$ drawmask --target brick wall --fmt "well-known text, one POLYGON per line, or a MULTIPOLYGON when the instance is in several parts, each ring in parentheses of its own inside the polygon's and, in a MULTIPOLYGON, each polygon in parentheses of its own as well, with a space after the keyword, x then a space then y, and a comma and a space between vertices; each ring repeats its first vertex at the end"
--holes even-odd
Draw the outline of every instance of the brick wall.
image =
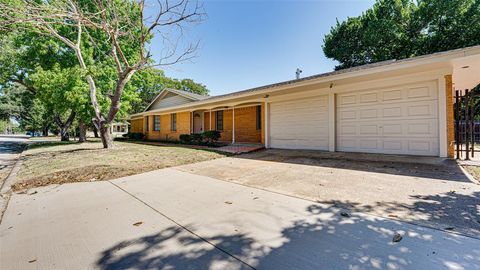
MULTIPOLYGON (((264 108, 262 105, 262 129, 257 131, 256 126, 256 106, 250 106, 252 107, 235 108, 235 141, 239 143, 263 143, 264 117, 264 108)), ((232 142, 232 120, 233 113, 232 109, 228 109, 223 111, 224 125, 223 132, 222 130, 221 135, 220 141, 227 142, 232 142)), ((215 130, 215 117, 216 115, 214 111, 212 111, 212 117, 210 122, 210 112, 206 111, 208 112, 204 112, 205 130, 215 130)))
POLYGON ((135 133, 139 133, 143 132, 143 119, 141 118, 137 119, 135 119, 131 120, 130 132, 135 133))
POLYGON ((453 92, 453 88, 452 75, 446 75, 445 78, 446 86, 447 118, 447 153, 448 157, 453 158, 454 156, 455 149, 454 138, 454 112, 453 105, 454 101, 453 92))
POLYGON ((160 131, 154 131, 154 117, 152 114, 149 118, 149 130, 147 133, 147 140, 179 140, 179 136, 182 134, 191 134, 191 112, 181 112, 177 114, 176 127, 177 125, 176 131, 171 131, 171 114, 160 115, 160 131))

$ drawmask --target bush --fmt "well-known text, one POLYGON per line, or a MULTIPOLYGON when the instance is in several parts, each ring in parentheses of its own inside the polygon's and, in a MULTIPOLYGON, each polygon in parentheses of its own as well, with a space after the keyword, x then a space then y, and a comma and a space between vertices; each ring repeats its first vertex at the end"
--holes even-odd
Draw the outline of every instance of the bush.
POLYGON ((193 133, 192 135, 188 134, 181 134, 179 137, 179 138, 182 143, 186 143, 188 144, 192 142, 192 137, 193 133))
POLYGON ((135 140, 142 140, 146 137, 145 136, 143 133, 137 132, 133 132, 135 133, 127 133, 126 136, 127 137, 130 139, 135 140))
POLYGON ((221 133, 218 131, 207 131, 200 134, 194 134, 196 133, 190 134, 181 134, 179 137, 180 142, 187 144, 202 145, 206 145, 213 144, 219 140, 221 133))
POLYGON ((203 143, 204 138, 202 134, 191 134, 191 142, 195 144, 199 144, 199 145, 203 143))
POLYGON ((202 133, 202 137, 205 138, 203 139, 209 143, 213 143, 217 142, 220 138, 221 134, 221 132, 214 130, 210 130, 212 131, 206 131, 202 133))

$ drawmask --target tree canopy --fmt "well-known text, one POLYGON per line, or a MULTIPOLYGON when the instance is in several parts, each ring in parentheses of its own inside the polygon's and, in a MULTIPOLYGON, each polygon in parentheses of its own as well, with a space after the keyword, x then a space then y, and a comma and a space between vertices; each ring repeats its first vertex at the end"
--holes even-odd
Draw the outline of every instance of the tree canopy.
POLYGON ((342 69, 392 59, 401 59, 480 44, 480 0, 377 0, 373 7, 357 17, 352 17, 342 22, 338 21, 324 38, 323 50, 326 56, 339 62, 335 69, 342 69))

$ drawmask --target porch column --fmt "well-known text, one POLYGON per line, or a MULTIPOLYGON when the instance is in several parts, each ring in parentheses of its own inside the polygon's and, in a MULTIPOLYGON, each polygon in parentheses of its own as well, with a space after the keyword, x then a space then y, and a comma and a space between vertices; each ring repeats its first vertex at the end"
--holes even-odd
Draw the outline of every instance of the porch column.
POLYGON ((265 102, 264 109, 265 110, 264 115, 264 140, 265 148, 269 148, 269 131, 270 133, 269 126, 269 121, 268 123, 269 115, 269 103, 267 102, 265 102))
POLYGON ((210 122, 209 126, 209 130, 212 130, 212 120, 211 122, 212 118, 211 115, 212 117, 212 112, 210 108, 209 117, 209 122, 210 122))
POLYGON ((190 119, 191 117, 190 122, 190 134, 192 134, 194 129, 194 113, 193 110, 190 114, 190 119))
POLYGON ((232 106, 232 144, 236 143, 235 142, 235 108, 236 107, 232 106))

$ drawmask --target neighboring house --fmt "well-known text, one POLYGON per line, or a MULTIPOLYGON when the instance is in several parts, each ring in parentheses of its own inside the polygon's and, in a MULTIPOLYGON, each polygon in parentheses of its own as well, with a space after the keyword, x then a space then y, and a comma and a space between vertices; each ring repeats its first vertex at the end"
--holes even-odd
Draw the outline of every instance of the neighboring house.
POLYGON ((125 121, 126 122, 113 122, 110 126, 110 133, 115 137, 119 137, 123 135, 124 134, 128 133, 129 129, 129 123, 125 121))
POLYGON ((470 89, 480 83, 480 46, 476 46, 397 61, 393 60, 336 71, 213 97, 205 97, 170 89, 163 90, 145 111, 131 116, 131 131, 145 133, 148 139, 156 140, 177 139, 180 134, 196 133, 214 129, 222 132, 221 141, 235 143, 262 143, 268 148, 305 149, 332 151, 359 152, 453 157, 454 137, 453 114, 453 89, 470 89))

